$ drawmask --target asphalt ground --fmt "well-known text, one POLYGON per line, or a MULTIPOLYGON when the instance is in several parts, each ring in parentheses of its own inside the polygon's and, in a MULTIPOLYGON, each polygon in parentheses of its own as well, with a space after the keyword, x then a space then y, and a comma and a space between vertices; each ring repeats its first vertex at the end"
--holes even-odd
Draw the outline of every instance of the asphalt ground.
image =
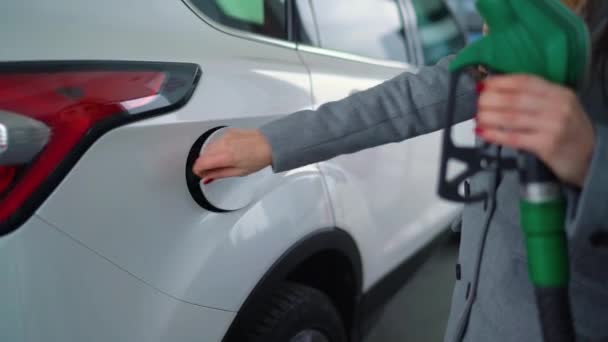
POLYGON ((366 338, 364 342, 430 342, 443 341, 444 334, 450 307, 452 291, 455 280, 455 267, 458 250, 457 242, 449 241, 438 246, 429 258, 389 302, 380 311, 379 319, 366 338))

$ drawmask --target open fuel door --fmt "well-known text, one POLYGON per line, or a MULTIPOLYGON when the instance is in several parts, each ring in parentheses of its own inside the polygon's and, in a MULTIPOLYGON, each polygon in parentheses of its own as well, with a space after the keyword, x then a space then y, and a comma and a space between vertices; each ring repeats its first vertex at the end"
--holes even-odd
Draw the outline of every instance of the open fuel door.
POLYGON ((228 212, 238 210, 246 207, 250 204, 259 196, 261 191, 270 184, 273 174, 272 169, 268 167, 245 177, 235 177, 216 180, 208 184, 203 184, 202 180, 192 172, 192 168, 197 158, 208 148, 210 144, 219 139, 226 132, 226 127, 217 127, 206 132, 195 142, 188 156, 186 168, 186 178, 189 191, 193 198, 201 207, 214 212, 228 212))

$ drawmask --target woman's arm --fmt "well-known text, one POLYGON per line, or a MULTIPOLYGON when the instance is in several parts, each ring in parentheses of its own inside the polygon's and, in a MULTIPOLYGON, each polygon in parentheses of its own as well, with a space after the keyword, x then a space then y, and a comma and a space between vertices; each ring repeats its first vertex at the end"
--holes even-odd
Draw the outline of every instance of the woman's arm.
MULTIPOLYGON (((387 143, 395 142, 443 128, 445 124, 446 107, 450 77, 448 66, 453 57, 447 57, 434 66, 424 67, 417 73, 404 73, 371 89, 357 93, 342 100, 325 104, 315 111, 303 111, 294 113, 270 123, 257 130, 230 129, 220 139, 209 146, 205 153, 195 163, 193 170, 206 184, 214 179, 247 175, 272 164, 275 173, 387 143)), ((472 74, 463 76, 457 91, 455 117, 458 122, 472 118, 475 112, 476 82, 477 76, 472 74)))
MULTIPOLYGON (((390 80, 368 90, 360 92, 342 100, 321 105, 316 111, 303 111, 292 114, 263 126, 261 131, 267 139, 272 149, 272 161, 273 169, 278 172, 329 159, 342 154, 346 154, 388 143, 400 141, 443 128, 445 118, 450 74, 448 69, 449 63, 453 57, 446 57, 435 66, 424 67, 417 73, 404 73, 390 80)), ((460 122, 472 118, 475 112, 476 87, 474 78, 468 75, 463 78, 457 91, 456 120, 460 122)))

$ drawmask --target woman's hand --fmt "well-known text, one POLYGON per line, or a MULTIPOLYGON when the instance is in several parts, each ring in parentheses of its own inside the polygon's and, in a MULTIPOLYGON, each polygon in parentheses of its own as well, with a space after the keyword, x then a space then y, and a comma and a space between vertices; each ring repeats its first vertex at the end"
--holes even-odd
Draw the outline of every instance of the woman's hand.
POLYGON ((272 154, 271 147, 265 136, 258 130, 236 129, 228 129, 222 137, 218 140, 209 145, 208 149, 198 158, 193 167, 193 172, 199 176, 206 185, 216 179, 229 177, 244 176, 262 169, 270 165, 272 161, 272 154))
POLYGON ((519 75, 492 77, 480 84, 479 112, 476 119, 478 124, 476 132, 480 137, 489 142, 531 152, 547 164, 562 181, 582 187, 590 165, 594 147, 595 134, 592 124, 579 102, 575 93, 568 89, 548 82, 538 77, 519 75))

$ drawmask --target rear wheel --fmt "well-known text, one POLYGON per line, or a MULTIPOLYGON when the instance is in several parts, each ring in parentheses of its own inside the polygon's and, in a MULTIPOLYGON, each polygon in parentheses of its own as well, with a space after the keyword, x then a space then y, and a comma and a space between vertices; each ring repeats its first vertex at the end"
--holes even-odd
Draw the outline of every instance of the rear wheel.
POLYGON ((267 303, 261 310, 254 323, 248 340, 258 342, 346 342, 347 338, 344 326, 338 311, 328 296, 322 292, 314 288, 294 283, 283 283, 267 303))

